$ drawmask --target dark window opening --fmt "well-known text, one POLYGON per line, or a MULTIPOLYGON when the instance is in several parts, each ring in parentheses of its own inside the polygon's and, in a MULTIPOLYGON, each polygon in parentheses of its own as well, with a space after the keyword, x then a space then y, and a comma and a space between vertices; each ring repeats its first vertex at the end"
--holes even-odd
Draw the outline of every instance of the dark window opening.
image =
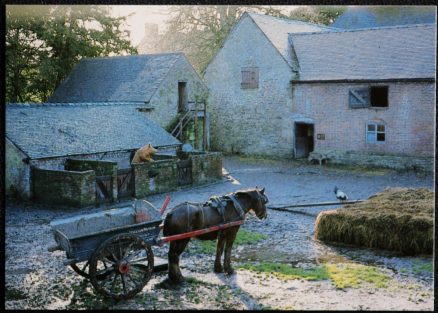
POLYGON ((178 82, 178 113, 185 112, 187 109, 187 87, 186 89, 187 83, 185 82, 178 82))
POLYGON ((244 67, 246 68, 242 68, 241 72, 242 76, 241 87, 243 89, 247 89, 258 88, 259 86, 259 69, 256 67, 244 67))
POLYGON ((371 106, 376 107, 388 107, 388 87, 386 86, 378 86, 380 87, 373 86, 375 87, 370 87, 371 106))

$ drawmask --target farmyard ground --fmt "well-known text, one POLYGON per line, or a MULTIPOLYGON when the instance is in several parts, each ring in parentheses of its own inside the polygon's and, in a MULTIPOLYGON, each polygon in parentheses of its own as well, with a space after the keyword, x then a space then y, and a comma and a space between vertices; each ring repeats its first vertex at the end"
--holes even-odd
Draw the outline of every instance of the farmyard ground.
MULTIPOLYGON (((187 279, 187 285, 177 290, 162 290, 155 285, 166 277, 166 273, 156 273, 143 290, 132 300, 116 303, 95 294, 91 284, 61 264, 66 255, 60 251, 48 253, 46 248, 54 243, 48 224, 52 219, 76 215, 90 210, 51 208, 40 205, 10 203, 6 207, 6 309, 80 309, 87 308, 130 309, 239 309, 350 310, 432 310, 434 301, 433 284, 432 256, 406 257, 387 252, 328 245, 314 240, 313 235, 315 216, 319 211, 335 207, 300 208, 305 214, 270 211, 267 220, 260 221, 250 215, 242 229, 248 234, 261 233, 266 238, 256 242, 234 246, 232 257, 237 274, 230 276, 213 273, 213 254, 208 251, 212 246, 189 243, 189 249, 182 256, 182 270, 187 279), (292 278, 281 271, 262 271, 269 268, 269 264, 284 264, 289 268, 301 270, 300 274, 292 278), (324 272, 319 280, 307 280, 315 270, 324 272), (258 272, 246 269, 252 266, 260 268, 258 272)), ((169 207, 184 201, 205 201, 210 195, 227 193, 244 187, 265 186, 272 206, 294 203, 310 203, 336 200, 332 189, 336 185, 352 199, 363 199, 387 187, 424 187, 433 188, 433 176, 408 172, 400 173, 389 170, 371 170, 330 166, 308 165, 304 162, 263 160, 233 157, 226 157, 224 164, 226 180, 208 186, 174 192, 169 207)), ((158 207, 162 204, 166 194, 147 198, 158 207)), ((154 255, 166 257, 167 245, 154 248, 154 255)))

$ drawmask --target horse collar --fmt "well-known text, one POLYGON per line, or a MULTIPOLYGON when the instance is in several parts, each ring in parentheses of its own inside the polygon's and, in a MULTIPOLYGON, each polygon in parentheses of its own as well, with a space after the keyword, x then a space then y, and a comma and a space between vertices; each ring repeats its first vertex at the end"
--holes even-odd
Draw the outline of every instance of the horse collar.
POLYGON ((226 196, 232 201, 237 212, 240 218, 240 219, 244 219, 245 213, 241 206, 239 200, 235 197, 236 196, 231 194, 226 196))

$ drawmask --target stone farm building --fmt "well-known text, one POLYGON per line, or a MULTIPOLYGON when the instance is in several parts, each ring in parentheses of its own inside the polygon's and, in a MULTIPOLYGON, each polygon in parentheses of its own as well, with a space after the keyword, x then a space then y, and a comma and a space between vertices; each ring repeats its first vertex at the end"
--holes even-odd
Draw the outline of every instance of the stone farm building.
POLYGON ((98 103, 55 103, 33 104, 7 104, 6 109, 6 194, 48 203, 83 207, 102 203, 118 201, 125 198, 142 198, 148 195, 176 190, 181 186, 198 185, 219 179, 222 175, 222 158, 220 153, 194 151, 187 153, 180 152, 181 142, 172 136, 156 123, 138 111, 138 104, 119 102, 100 102, 98 103), (147 143, 152 144, 158 151, 152 163, 131 163, 133 152, 147 143))
MULTIPOLYGON (((108 167, 110 176, 113 169, 117 170, 130 168, 130 160, 131 152, 149 143, 163 153, 175 154, 175 149, 181 145, 179 141, 164 130, 156 123, 137 111, 137 104, 119 102, 115 103, 100 102, 102 103, 56 103, 34 104, 7 104, 6 109, 6 194, 14 193, 22 197, 29 198, 35 197, 37 193, 51 192, 42 190, 49 183, 44 181, 43 175, 37 172, 32 172, 32 168, 48 170, 47 179, 64 181, 69 179, 76 180, 78 188, 89 179, 90 173, 78 172, 69 173, 68 170, 75 171, 79 170, 71 159, 91 160, 100 161, 99 167, 108 167)), ((102 175, 108 175, 107 169, 102 169, 102 175)))
POLYGON ((233 28, 224 44, 205 71, 205 80, 209 89, 209 108, 211 115, 211 146, 226 152, 283 157, 306 157, 312 152, 327 153, 332 161, 341 163, 370 164, 401 168, 410 167, 432 169, 434 152, 436 28, 434 24, 410 25, 352 30, 340 30, 291 20, 287 20, 246 12, 233 28))
MULTIPOLYGON (((163 53, 161 54, 153 54, 92 58, 85 58, 78 63, 72 72, 60 85, 49 99, 48 102, 67 102, 71 103, 82 102, 94 103, 105 102, 120 102, 137 103, 138 109, 161 126, 169 131, 175 126, 179 113, 184 113, 193 108, 195 102, 204 102, 207 97, 208 89, 187 59, 183 53, 163 53)), ((203 115, 199 115, 202 120, 203 115)))

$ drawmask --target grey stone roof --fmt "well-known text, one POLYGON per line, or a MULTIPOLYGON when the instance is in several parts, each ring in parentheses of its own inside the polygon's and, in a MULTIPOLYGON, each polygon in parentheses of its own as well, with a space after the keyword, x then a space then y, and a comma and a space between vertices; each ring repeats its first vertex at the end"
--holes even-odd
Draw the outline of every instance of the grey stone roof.
POLYGON ((290 34, 289 39, 298 59, 299 67, 299 81, 314 80, 360 79, 435 78, 436 42, 436 31, 434 25, 425 24, 406 26, 373 28, 344 31, 319 32, 303 34, 290 34))
POLYGON ((182 53, 168 53, 164 54, 135 55, 97 58, 87 58, 80 61, 69 76, 64 80, 49 99, 48 102, 137 102, 143 103, 149 101, 174 64, 181 58, 185 58, 182 53))
POLYGON ((333 27, 345 29, 352 29, 376 27, 401 25, 435 23, 436 21, 436 6, 418 6, 410 5, 408 6, 357 6, 349 7, 346 12, 336 19, 331 25, 333 27))
POLYGON ((249 12, 246 12, 258 26, 279 52, 290 66, 293 66, 290 51, 290 46, 288 42, 288 33, 297 33, 308 32, 327 31, 332 29, 332 28, 309 23, 293 20, 274 17, 266 15, 249 12))
POLYGON ((47 103, 43 104, 6 104, 6 136, 32 159, 51 157, 134 149, 149 143, 156 147, 177 145, 181 144, 177 139, 173 137, 157 124, 136 110, 138 104, 126 103, 47 103))

